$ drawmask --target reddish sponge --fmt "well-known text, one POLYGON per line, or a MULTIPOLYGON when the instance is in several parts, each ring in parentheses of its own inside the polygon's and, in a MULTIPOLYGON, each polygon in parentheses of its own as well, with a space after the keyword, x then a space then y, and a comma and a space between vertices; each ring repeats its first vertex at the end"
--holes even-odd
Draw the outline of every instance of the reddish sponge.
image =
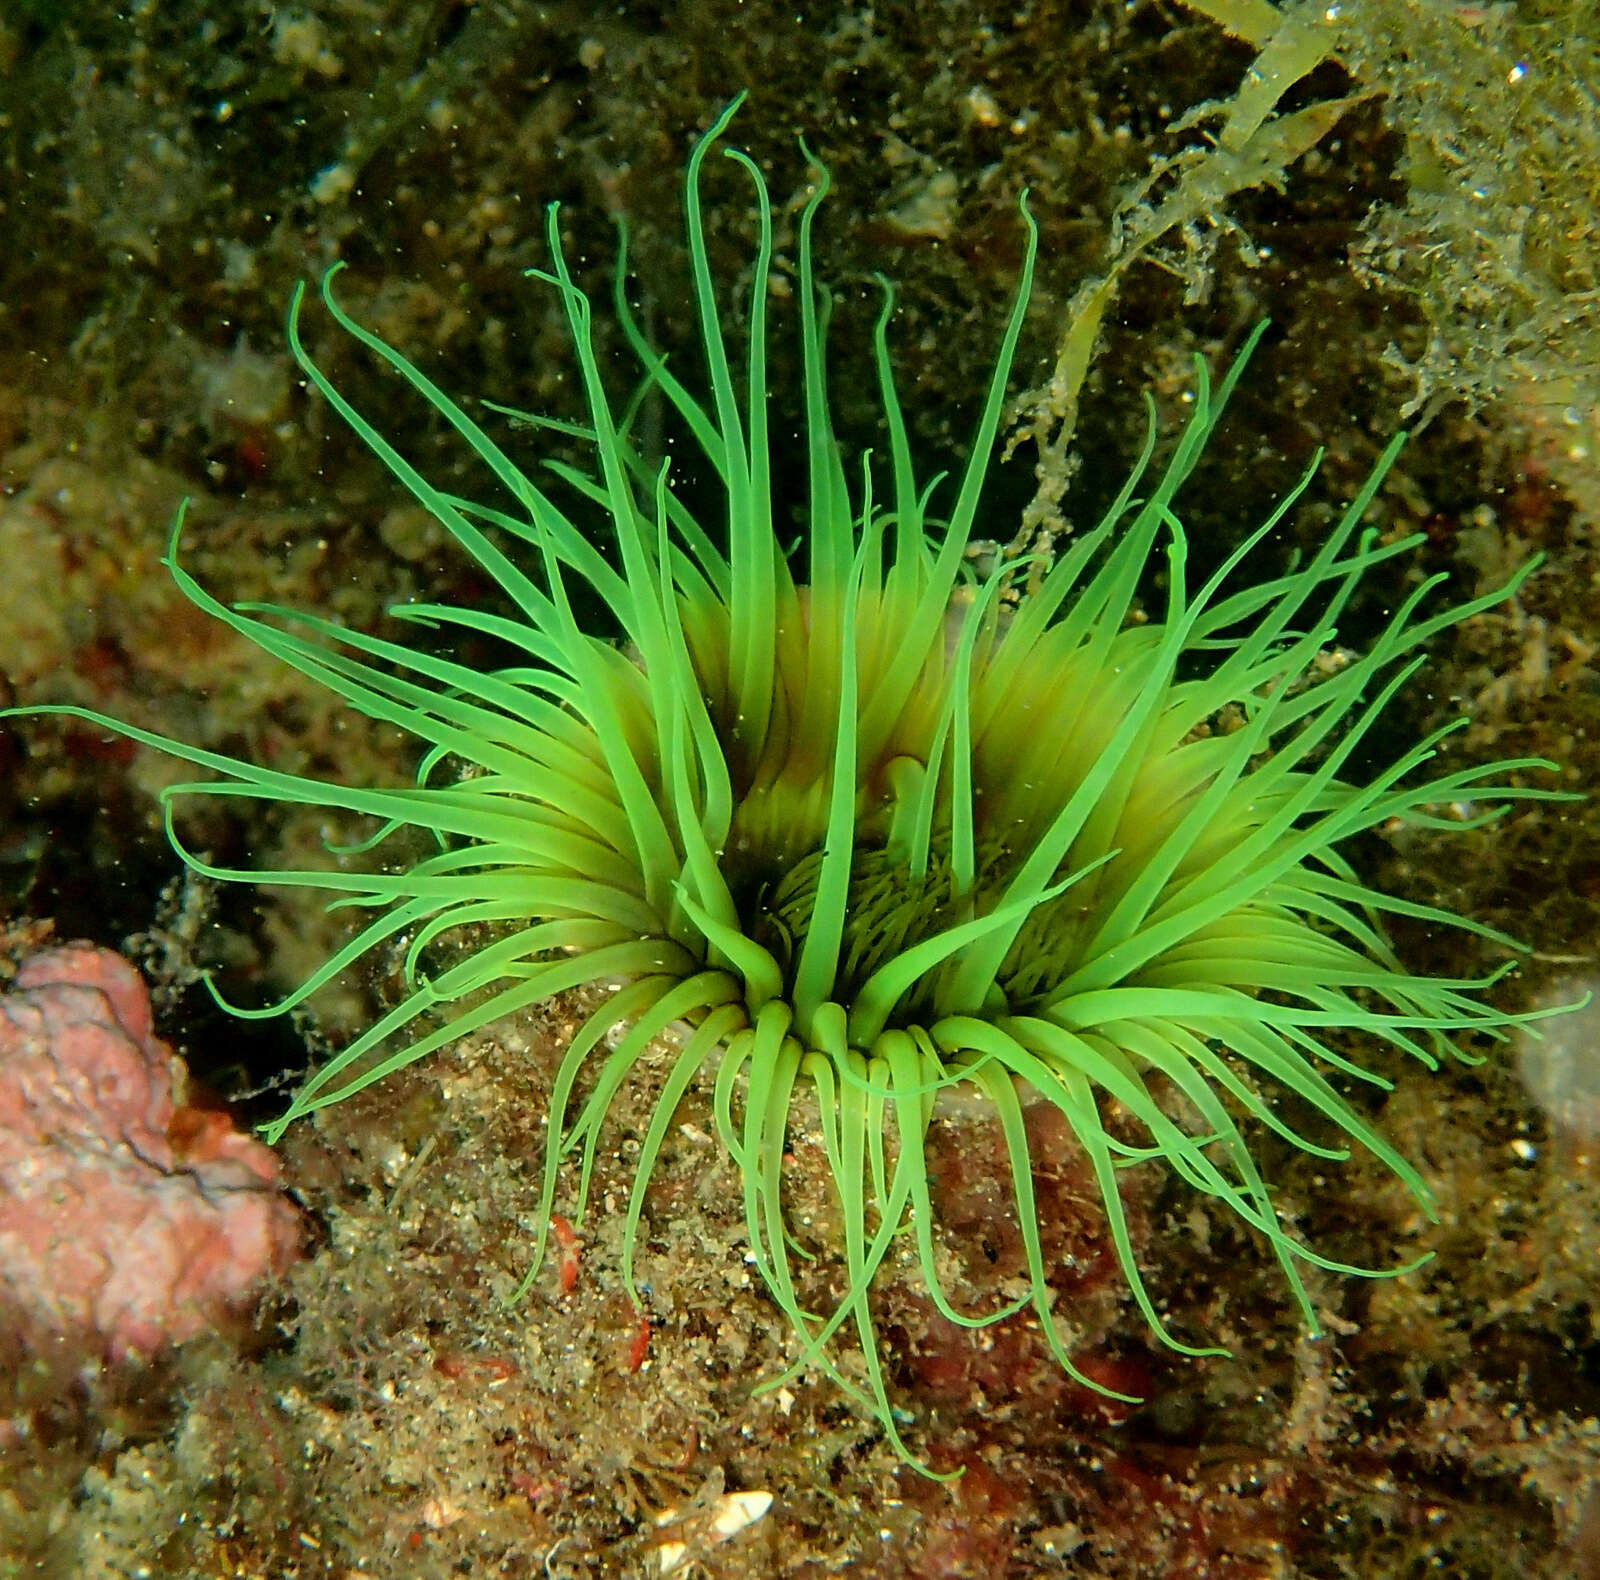
POLYGON ((237 1131, 225 1116, 174 1104, 173 1081, 183 1068, 167 1044, 153 1036, 149 996, 139 974, 118 955, 85 944, 40 951, 25 961, 0 1005, 0 1303, 0 1325, 102 1342, 112 1357, 151 1353, 217 1324, 247 1308, 261 1281, 296 1258, 302 1237, 299 1213, 279 1188, 277 1159, 264 1145, 237 1131))

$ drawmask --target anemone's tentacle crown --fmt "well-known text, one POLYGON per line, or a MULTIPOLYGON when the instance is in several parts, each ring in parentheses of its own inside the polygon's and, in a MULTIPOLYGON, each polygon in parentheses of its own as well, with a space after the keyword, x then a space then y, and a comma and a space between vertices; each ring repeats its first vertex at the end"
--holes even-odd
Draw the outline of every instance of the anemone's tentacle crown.
MULTIPOLYGON (((1153 1330, 1179 1350, 1142 1282, 1116 1183, 1119 1168, 1155 1158, 1265 1236, 1310 1325, 1303 1264, 1356 1272, 1300 1242, 1282 1220, 1245 1137, 1254 1122, 1330 1160, 1366 1148, 1431 1212, 1425 1181, 1339 1089, 1338 1077, 1388 1084, 1333 1049, 1329 1028, 1353 1028, 1433 1066, 1465 1031, 1499 1037, 1510 1022, 1468 982, 1409 975, 1384 938, 1385 912, 1507 940, 1482 925, 1368 888, 1338 851, 1341 840, 1394 819, 1431 823, 1430 805, 1552 796, 1510 777, 1553 765, 1524 759, 1418 779, 1443 730, 1361 783, 1340 776, 1432 636, 1516 588, 1424 615, 1436 577, 1406 598, 1365 653, 1326 676, 1315 669, 1360 578, 1416 541, 1383 543, 1360 525, 1398 440, 1307 564, 1257 586, 1239 572, 1312 475, 1199 586, 1189 574, 1175 502, 1237 382, 1254 338, 1215 388, 1199 367, 1192 415, 1165 470, 1147 475, 1154 436, 1104 519, 1046 568, 1032 594, 1002 609, 1008 566, 975 581, 966 557, 1030 285, 1037 234, 1024 202, 1027 255, 968 461, 940 518, 917 476, 890 369, 888 289, 873 341, 888 439, 881 500, 869 469, 855 488, 831 426, 824 374, 825 301, 811 264, 823 169, 798 221, 798 294, 809 487, 799 562, 779 547, 794 525, 773 498, 767 413, 765 292, 752 291, 744 367, 733 365, 704 244, 699 173, 737 104, 694 147, 686 183, 688 248, 709 382, 696 396, 643 338, 618 278, 614 308, 651 398, 666 402, 721 483, 726 519, 699 523, 612 405, 551 208, 549 283, 564 301, 588 408, 592 469, 552 466, 566 505, 409 361, 348 315, 324 277, 324 308, 462 436, 509 498, 493 507, 428 480, 332 384, 301 341, 302 289, 287 320, 292 352, 313 386, 500 587, 513 612, 418 602, 393 611, 406 620, 488 634, 522 656, 492 675, 282 607, 221 605, 178 564, 179 512, 167 565, 194 603, 374 717, 405 727, 428 748, 413 789, 324 785, 86 715, 214 774, 163 794, 217 795, 326 805, 439 834, 439 850, 403 870, 249 872, 182 857, 210 877, 319 888, 373 916, 307 983, 260 1014, 281 1013, 378 946, 407 935, 407 996, 307 1081, 271 1134, 489 1022, 587 982, 622 982, 577 1033, 554 1076, 539 1217, 548 1225, 566 1158, 576 1153, 580 1211, 608 1106, 653 1037, 675 1020, 689 1023, 643 1141, 625 1227, 627 1282, 644 1194, 676 1103, 709 1059, 720 1139, 739 1166, 754 1264, 800 1339, 795 1367, 817 1364, 867 1407, 906 1457, 875 1335, 870 1286, 896 1232, 910 1221, 931 1299, 954 1322, 981 1327, 1031 1301, 1060 1364, 1085 1384, 1058 1334, 1036 1220, 1019 1082, 1062 1114, 1093 1168, 1122 1272, 1153 1330), (938 1281, 923 1142, 939 1091, 964 1081, 992 1100, 1009 1146, 1030 1291, 1001 1310, 959 1312, 938 1281), (790 1104, 798 1086, 814 1088, 841 1212, 846 1293, 819 1315, 797 1289, 784 1231, 782 1154, 790 1104), (430 977, 423 964, 444 934, 487 925, 493 941, 430 977), (1141 573, 1155 555, 1166 559, 1165 608, 1130 623, 1141 573), (583 629, 569 590, 579 583, 612 614, 621 642, 583 629), (863 1363, 851 1379, 836 1361, 839 1329, 853 1327, 863 1363), (1236 727, 1205 730, 1227 704, 1236 727)), ((767 188, 751 159, 727 149, 750 176, 759 222, 755 280, 767 279, 774 237, 767 188)))

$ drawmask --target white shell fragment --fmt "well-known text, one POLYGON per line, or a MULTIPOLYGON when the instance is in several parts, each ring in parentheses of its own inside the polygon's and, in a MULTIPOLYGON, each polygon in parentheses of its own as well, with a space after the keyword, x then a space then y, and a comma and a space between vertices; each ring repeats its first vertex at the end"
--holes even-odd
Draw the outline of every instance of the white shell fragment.
MULTIPOLYGON (((736 1535, 765 1516, 772 1505, 773 1495, 768 1491, 750 1491, 723 1494, 701 1514, 689 1516, 685 1523, 699 1542, 706 1545, 718 1544, 736 1535)), ((689 1567, 689 1547, 684 1541, 664 1541, 656 1550, 662 1577, 685 1574, 689 1567)), ((677 1508, 670 1508, 657 1515, 657 1525, 666 1526, 681 1518, 677 1508)))

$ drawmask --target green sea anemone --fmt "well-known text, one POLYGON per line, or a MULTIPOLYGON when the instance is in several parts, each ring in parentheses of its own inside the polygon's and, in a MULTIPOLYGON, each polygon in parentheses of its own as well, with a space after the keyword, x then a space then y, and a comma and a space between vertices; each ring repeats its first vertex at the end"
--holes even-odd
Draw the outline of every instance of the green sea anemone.
MULTIPOLYGON (((822 166, 798 222, 796 280, 808 488, 802 509, 774 489, 765 355, 774 227, 764 178, 743 152, 759 226, 742 364, 731 354, 703 234, 700 171, 736 105, 695 146, 686 175, 687 246, 708 381, 696 394, 646 341, 630 309, 619 262, 613 310, 643 379, 619 409, 602 379, 587 298, 573 282, 549 208, 550 285, 564 304, 586 401, 588 469, 557 462, 533 474, 409 360, 349 315, 324 277, 325 310, 451 426, 505 492, 496 505, 434 484, 333 385, 301 341, 302 287, 288 309, 288 345, 312 386, 499 587, 505 607, 405 603, 396 618, 491 639, 516 659, 492 673, 273 604, 222 605, 179 565, 177 521, 166 564, 191 601, 374 719, 403 727, 426 746, 413 788, 325 784, 190 746, 73 707, 56 707, 181 757, 215 776, 164 791, 167 828, 182 797, 221 796, 335 808, 377 820, 367 850, 409 827, 436 841, 421 859, 374 871, 221 869, 178 844, 187 865, 210 878, 320 889, 371 917, 284 1001, 239 1015, 280 1015, 379 947, 404 942, 405 994, 304 1084, 269 1136, 481 1027, 585 984, 606 988, 553 1074, 534 1268, 571 1159, 580 1215, 609 1107, 656 1037, 682 1026, 643 1139, 626 1212, 621 1271, 629 1288, 646 1189, 679 1100, 709 1061, 716 1128, 741 1177, 750 1256, 797 1338, 795 1368, 818 1366, 874 1415, 905 1457, 873 1318, 873 1278, 900 1232, 913 1235, 929 1297, 949 1321, 979 1328, 1030 1304, 1061 1367, 1082 1381, 1063 1338, 1035 1212, 1024 1102, 1054 1105, 1093 1169, 1120 1269, 1153 1332, 1185 1354, 1145 1289, 1119 1193, 1120 1169, 1158 1161, 1263 1236, 1310 1326, 1304 1266, 1360 1272, 1305 1245, 1284 1220, 1247 1139, 1260 1126, 1322 1160, 1365 1148, 1431 1213, 1427 1184, 1347 1094, 1349 1083, 1390 1084, 1340 1051, 1352 1033, 1436 1067, 1462 1032, 1500 1037, 1513 1019, 1475 996, 1492 981, 1413 976, 1385 940, 1386 913, 1512 943, 1485 925, 1369 888, 1340 852, 1342 841, 1383 824, 1474 826, 1537 791, 1509 777, 1553 766, 1531 758, 1423 775, 1447 728, 1359 778, 1347 776, 1433 636, 1521 585, 1425 614, 1439 576, 1415 586, 1360 655, 1328 663, 1340 617, 1366 573, 1413 549, 1361 527, 1398 439, 1312 557, 1254 585, 1240 572, 1308 485, 1312 473, 1197 586, 1174 503, 1223 411, 1251 346, 1215 388, 1199 366, 1191 414, 1165 469, 1149 475, 1155 434, 1105 517, 1050 561, 977 571, 969 552, 1033 272, 1037 230, 1023 202, 1026 258, 967 462, 949 487, 917 477, 890 367, 888 285, 872 339, 887 438, 885 465, 848 466, 832 428, 824 367, 829 298, 813 274, 813 229, 828 183, 822 166), (1003 1132, 1030 1289, 1012 1304, 960 1311, 940 1282, 924 1140, 940 1092, 966 1082, 989 1100, 1003 1132), (815 1311, 797 1286, 785 1216, 785 1137, 801 1091, 814 1092, 841 1225, 839 1295, 815 1311), (718 521, 698 520, 631 420, 647 398, 679 420, 721 497, 718 521), (1139 590, 1160 561, 1160 605, 1140 619, 1139 590)), ((540 420, 492 406, 512 433, 540 420)))

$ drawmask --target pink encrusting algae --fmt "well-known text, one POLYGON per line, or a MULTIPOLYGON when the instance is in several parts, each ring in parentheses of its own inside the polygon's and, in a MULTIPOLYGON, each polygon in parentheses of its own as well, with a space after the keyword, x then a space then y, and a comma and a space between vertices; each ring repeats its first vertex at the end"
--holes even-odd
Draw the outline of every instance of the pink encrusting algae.
POLYGON ((27 1332, 102 1344, 111 1358, 152 1354, 245 1312, 268 1277, 286 1268, 300 1252, 301 1214, 281 1191, 275 1156, 222 1115, 175 1102, 174 1079, 182 1070, 170 1047, 154 1035, 149 996, 140 975, 116 954, 81 943, 39 952, 23 962, 0 1008, 0 1322, 27 1332))

